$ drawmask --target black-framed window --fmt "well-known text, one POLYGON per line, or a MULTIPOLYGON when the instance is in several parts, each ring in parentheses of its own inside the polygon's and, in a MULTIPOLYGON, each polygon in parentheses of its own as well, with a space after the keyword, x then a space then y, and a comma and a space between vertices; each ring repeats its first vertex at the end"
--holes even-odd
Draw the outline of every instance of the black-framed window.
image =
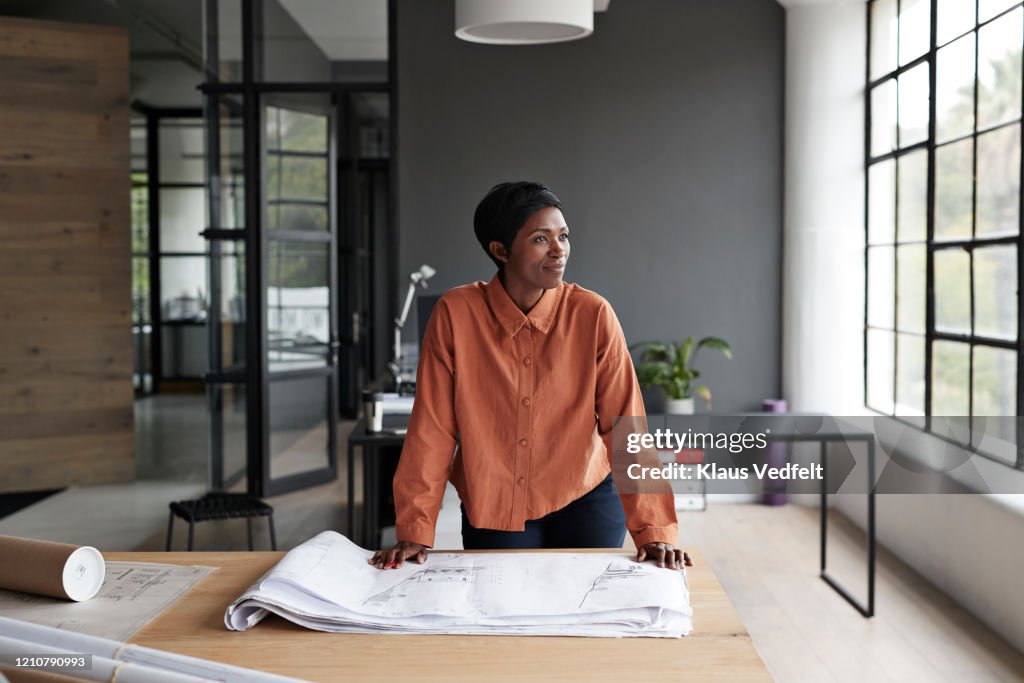
POLYGON ((868 46, 866 126, 866 208, 865 395, 868 408, 925 426, 929 416, 1009 416, 1022 414, 1021 273, 1022 244, 1021 133, 1024 6, 1013 0, 872 0, 868 6, 868 46))
POLYGON ((133 115, 131 123, 131 230, 133 366, 133 380, 136 396, 152 394, 154 388, 151 346, 152 324, 151 304, 150 247, 149 186, 147 144, 147 120, 133 115))

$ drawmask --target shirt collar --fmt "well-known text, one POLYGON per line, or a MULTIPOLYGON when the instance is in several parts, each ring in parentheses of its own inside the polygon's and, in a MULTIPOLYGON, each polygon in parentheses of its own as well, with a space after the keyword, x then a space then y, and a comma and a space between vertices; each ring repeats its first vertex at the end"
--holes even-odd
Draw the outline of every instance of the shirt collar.
POLYGON ((555 314, 564 292, 565 286, 564 282, 560 282, 557 288, 545 290, 537 304, 525 315, 510 297, 504 287, 497 273, 491 280, 484 286, 487 302, 504 330, 511 336, 515 336, 528 322, 539 331, 546 334, 553 323, 555 314))

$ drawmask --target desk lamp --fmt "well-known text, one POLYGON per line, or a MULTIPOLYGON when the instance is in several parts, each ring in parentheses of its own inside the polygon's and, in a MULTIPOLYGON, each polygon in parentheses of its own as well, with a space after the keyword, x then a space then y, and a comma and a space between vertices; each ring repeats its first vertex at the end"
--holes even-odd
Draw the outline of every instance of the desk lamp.
POLYGON ((414 295, 416 287, 420 286, 425 289, 427 288, 427 281, 436 274, 436 270, 427 264, 422 264, 419 269, 411 273, 409 277, 409 286, 402 311, 400 317, 394 320, 395 325, 394 338, 393 361, 388 365, 394 378, 395 390, 400 392, 401 386, 401 373, 400 362, 402 358, 401 341, 401 332, 407 318, 414 295))

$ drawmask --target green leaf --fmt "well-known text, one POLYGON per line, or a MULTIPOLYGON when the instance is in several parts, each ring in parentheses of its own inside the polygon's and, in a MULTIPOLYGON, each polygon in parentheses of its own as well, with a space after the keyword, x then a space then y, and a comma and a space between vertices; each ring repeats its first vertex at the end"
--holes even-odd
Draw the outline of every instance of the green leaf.
POLYGON ((689 336, 681 343, 676 343, 677 352, 680 359, 680 369, 685 369, 689 367, 694 347, 694 337, 689 336))
POLYGON ((707 404, 709 409, 711 408, 712 399, 712 395, 709 389, 704 385, 699 385, 694 388, 693 393, 701 397, 707 404))
POLYGON ((646 341, 637 343, 629 347, 630 351, 641 348, 645 348, 640 359, 647 361, 666 361, 670 363, 674 363, 674 350, 671 346, 655 341, 646 341))
POLYGON ((727 342, 720 338, 708 336, 702 339, 697 344, 698 348, 703 348, 705 347, 715 349, 721 351, 726 358, 730 359, 733 357, 731 347, 727 342))

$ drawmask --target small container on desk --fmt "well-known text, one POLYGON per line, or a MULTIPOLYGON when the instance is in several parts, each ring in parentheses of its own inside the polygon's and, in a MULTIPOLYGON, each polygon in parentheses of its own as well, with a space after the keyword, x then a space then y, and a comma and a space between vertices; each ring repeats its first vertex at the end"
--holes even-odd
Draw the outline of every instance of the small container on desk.
POLYGON ((367 433, 378 433, 382 431, 383 427, 383 394, 379 392, 364 391, 363 396, 364 414, 367 433))

